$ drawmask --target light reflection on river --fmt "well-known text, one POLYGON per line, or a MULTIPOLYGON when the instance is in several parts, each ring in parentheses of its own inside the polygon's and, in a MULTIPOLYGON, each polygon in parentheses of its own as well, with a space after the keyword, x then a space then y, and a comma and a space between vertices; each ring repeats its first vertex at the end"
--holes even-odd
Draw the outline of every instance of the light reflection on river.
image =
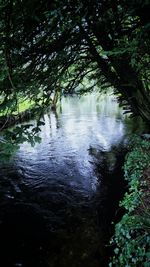
POLYGON ((105 98, 101 101, 96 103, 95 96, 87 96, 80 99, 69 98, 71 99, 64 99, 62 105, 62 110, 60 114, 51 113, 44 116, 45 126, 41 126, 41 132, 42 142, 34 147, 33 148, 28 144, 23 144, 20 149, 15 162, 17 169, 23 176, 24 183, 32 187, 38 187, 51 185, 52 183, 65 184, 85 195, 91 195, 96 190, 97 178, 94 172, 89 153, 89 149, 92 147, 102 151, 108 151, 112 149, 110 148, 122 140, 125 131, 123 122, 116 117, 121 117, 121 110, 119 110, 117 103, 111 98, 105 98))
POLYGON ((116 165, 120 166, 118 153, 120 145, 125 138, 126 128, 123 119, 122 111, 113 97, 104 97, 100 99, 96 95, 92 95, 79 98, 63 98, 61 108, 54 112, 44 115, 45 126, 41 126, 41 132, 42 142, 34 147, 26 143, 22 144, 20 148, 12 162, 4 165, 1 169, 1 188, 4 188, 0 192, 2 225, 0 229, 2 236, 1 242, 4 252, 8 251, 10 255, 9 260, 5 257, 1 260, 8 266, 39 267, 57 267, 84 267, 82 266, 91 267, 105 266, 105 250, 104 246, 109 224, 116 204, 120 195, 116 196, 115 182, 119 183, 120 169, 116 170, 116 165), (6 247, 3 240, 7 241, 6 247))

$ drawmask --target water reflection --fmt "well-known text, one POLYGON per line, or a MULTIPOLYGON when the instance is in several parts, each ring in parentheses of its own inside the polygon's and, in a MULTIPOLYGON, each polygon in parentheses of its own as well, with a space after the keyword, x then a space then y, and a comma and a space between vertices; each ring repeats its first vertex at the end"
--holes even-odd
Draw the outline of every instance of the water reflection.
POLYGON ((114 213, 121 190, 116 190, 116 183, 120 188, 120 169, 122 157, 121 155, 122 145, 126 132, 122 111, 113 97, 103 97, 100 99, 95 95, 91 95, 80 98, 63 98, 61 109, 54 113, 45 114, 43 120, 46 124, 41 127, 41 132, 42 142, 33 147, 26 143, 22 144, 14 159, 9 163, 1 166, 0 193, 1 206, 0 219, 1 220, 0 231, 2 251, 10 255, 9 260, 5 257, 0 260, 4 262, 3 266, 17 266, 18 262, 24 267, 36 266, 47 267, 59 266, 64 267, 68 266, 73 267, 81 266, 92 267, 105 266, 106 262, 104 250, 104 245, 109 235, 108 231, 111 219, 114 213), (7 244, 4 246, 5 240, 7 244))
POLYGON ((93 167, 91 163, 91 157, 88 151, 91 146, 102 151, 109 151, 113 145, 120 142, 124 135, 124 123, 115 116, 121 115, 121 111, 112 97, 104 99, 100 102, 96 102, 96 96, 87 96, 80 99, 69 98, 71 99, 63 99, 62 108, 62 112, 58 114, 51 112, 50 114, 46 114, 43 119, 46 125, 41 127, 41 132, 42 142, 33 148, 28 144, 23 144, 15 160, 15 166, 17 166, 17 170, 22 172, 24 183, 30 186, 41 187, 42 184, 47 186, 57 181, 59 184, 64 183, 73 188, 82 194, 88 195, 92 194, 96 190, 97 178, 93 171, 93 167))

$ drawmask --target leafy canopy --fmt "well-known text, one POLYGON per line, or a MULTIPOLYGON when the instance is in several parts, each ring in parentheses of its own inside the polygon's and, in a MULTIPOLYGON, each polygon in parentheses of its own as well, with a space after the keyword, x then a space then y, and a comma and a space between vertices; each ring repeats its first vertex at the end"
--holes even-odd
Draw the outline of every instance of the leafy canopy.
POLYGON ((113 86, 116 93, 120 95, 119 101, 125 105, 127 110, 141 116, 148 122, 150 121, 150 116, 149 65, 149 40, 148 36, 150 28, 150 24, 148 20, 149 6, 149 1, 145 0, 127 1, 104 0, 100 1, 94 0, 90 1, 56 0, 53 1, 39 0, 0 0, 0 65, 1 69, 0 82, 1 99, 0 100, 0 109, 4 112, 10 111, 13 112, 17 110, 19 99, 29 99, 34 102, 36 106, 48 106, 52 101, 52 96, 54 92, 58 92, 62 94, 82 93, 93 90, 97 85, 98 90, 107 90, 108 86, 113 86))

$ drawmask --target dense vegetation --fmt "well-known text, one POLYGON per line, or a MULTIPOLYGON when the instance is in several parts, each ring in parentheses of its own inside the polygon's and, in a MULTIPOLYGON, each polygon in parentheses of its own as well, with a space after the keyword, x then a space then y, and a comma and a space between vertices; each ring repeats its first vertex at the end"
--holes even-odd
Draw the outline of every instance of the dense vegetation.
POLYGON ((140 115, 145 121, 150 122, 150 92, 148 83, 149 81, 149 50, 149 38, 150 24, 148 18, 150 7, 148 0, 125 1, 104 0, 100 1, 95 0, 91 1, 56 0, 52 1, 38 0, 29 1, 25 0, 0 0, 0 65, 1 69, 0 82, 0 93, 1 91, 0 107, 5 113, 17 111, 19 99, 29 99, 35 102, 35 106, 48 106, 52 101, 53 93, 64 94, 81 93, 92 90, 97 86, 99 90, 107 90, 109 86, 113 86, 119 100, 125 107, 126 111, 131 111, 135 115, 140 115))
POLYGON ((150 194, 149 196, 150 184, 149 180, 150 178, 150 141, 140 137, 136 136, 131 139, 130 145, 130 150, 126 157, 124 168, 125 179, 128 181, 129 188, 127 193, 125 195, 123 200, 120 204, 120 206, 125 208, 126 212, 119 223, 115 226, 115 235, 112 242, 115 246, 115 254, 109 266, 116 266, 121 267, 128 266, 132 267, 133 266, 147 267, 150 266, 150 204, 150 194))

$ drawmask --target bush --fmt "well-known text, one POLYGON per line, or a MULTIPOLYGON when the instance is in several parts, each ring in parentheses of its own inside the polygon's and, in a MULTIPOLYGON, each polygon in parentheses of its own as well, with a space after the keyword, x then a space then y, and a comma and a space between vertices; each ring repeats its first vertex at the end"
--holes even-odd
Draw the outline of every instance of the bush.
POLYGON ((143 267, 150 267, 150 219, 149 214, 150 208, 148 204, 150 200, 150 197, 148 193, 149 187, 149 180, 150 176, 145 176, 146 170, 150 170, 150 142, 140 137, 134 136, 131 141, 129 147, 130 152, 127 154, 124 166, 124 174, 125 178, 128 182, 129 188, 120 204, 120 206, 124 207, 126 211, 120 222, 115 226, 115 234, 110 243, 115 246, 114 255, 110 262, 109 266, 128 267, 136 266, 143 267))

